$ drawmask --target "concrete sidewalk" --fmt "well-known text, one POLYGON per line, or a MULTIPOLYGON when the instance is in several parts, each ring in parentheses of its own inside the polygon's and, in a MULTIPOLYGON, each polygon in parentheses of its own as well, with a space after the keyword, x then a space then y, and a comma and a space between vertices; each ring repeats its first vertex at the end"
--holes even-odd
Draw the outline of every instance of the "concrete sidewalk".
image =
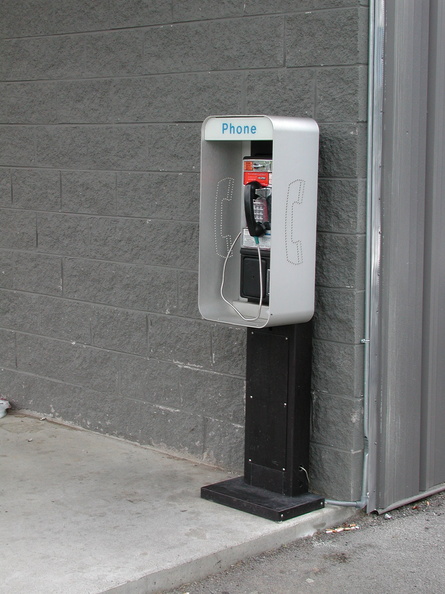
POLYGON ((11 414, 0 420, 0 482, 1 504, 0 549, 0 592, 7 594, 97 594, 107 592, 138 594, 163 591, 219 571, 240 560, 311 534, 326 527, 342 523, 355 513, 351 508, 329 507, 283 523, 276 523, 200 499, 200 486, 229 478, 228 474, 210 467, 175 458, 131 443, 52 422, 18 414, 11 414))

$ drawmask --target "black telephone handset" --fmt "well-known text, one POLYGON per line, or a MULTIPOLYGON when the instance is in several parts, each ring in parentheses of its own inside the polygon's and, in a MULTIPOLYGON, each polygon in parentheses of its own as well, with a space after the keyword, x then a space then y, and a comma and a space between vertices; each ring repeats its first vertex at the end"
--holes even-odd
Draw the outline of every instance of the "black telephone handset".
POLYGON ((265 233, 267 229, 266 223, 256 221, 254 213, 254 201, 257 197, 256 190, 263 188, 259 182, 254 181, 244 185, 244 207, 247 226, 250 235, 254 237, 259 237, 265 233))
POLYGON ((263 235, 271 229, 270 220, 271 195, 269 189, 262 186, 259 182, 253 181, 244 185, 244 208, 247 227, 250 235, 254 237, 259 237, 263 235))

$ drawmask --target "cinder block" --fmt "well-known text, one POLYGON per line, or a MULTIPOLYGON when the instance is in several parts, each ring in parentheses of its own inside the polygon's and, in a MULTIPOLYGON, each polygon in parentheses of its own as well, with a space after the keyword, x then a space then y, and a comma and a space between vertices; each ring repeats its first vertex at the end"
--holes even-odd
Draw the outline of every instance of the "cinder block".
POLYGON ((289 67, 340 65, 347 65, 367 62, 368 45, 367 40, 367 9, 354 7, 340 10, 334 10, 303 12, 288 17, 286 21, 287 30, 286 41, 286 62, 289 67))
MULTIPOLYGON (((172 444, 168 444, 164 441, 157 447, 153 442, 154 437, 159 438, 159 433, 156 426, 158 422, 167 423, 167 429, 174 429, 169 426, 170 419, 159 419, 158 414, 159 408, 155 406, 137 399, 123 398, 110 392, 104 393, 84 389, 80 399, 85 403, 83 409, 85 414, 80 419, 82 426, 146 445, 154 446, 165 451, 173 448, 172 444)), ((173 412, 178 412, 173 409, 165 409, 167 416, 173 412)), ((184 451, 184 456, 188 458, 187 451, 184 451)), ((174 442, 178 443, 178 436, 174 442)))
POLYGON ((16 124, 51 124, 57 122, 58 97, 55 91, 55 83, 41 82, 15 82, 0 85, 0 93, 2 97, 2 101, 0 105, 0 121, 3 123, 16 124))
POLYGON ((245 374, 246 338, 246 329, 242 327, 236 327, 227 325, 215 324, 212 330, 212 369, 221 373, 227 373, 231 375, 238 375, 244 378, 245 374))
POLYGON ((199 171, 200 156, 200 146, 201 124, 161 124, 147 126, 148 159, 144 168, 153 171, 164 171, 166 170, 184 172, 195 172, 199 171))
POLYGON ((4 40, 1 45, 3 59, 1 70, 2 80, 23 80, 77 78, 82 74, 84 59, 84 42, 82 36, 60 36, 50 36, 4 40))
POLYGON ((313 6, 313 0, 298 0, 296 3, 295 0, 276 0, 272 3, 268 0, 246 0, 244 3, 244 9, 246 14, 260 14, 288 12, 296 12, 310 10, 313 6))
POLYGON ((317 71, 317 86, 316 119, 320 122, 365 122, 367 118, 367 69, 364 65, 344 68, 322 68, 317 71))
POLYGON ((358 0, 354 1, 348 0, 312 0, 314 9, 338 8, 346 7, 347 9, 353 5, 358 5, 367 6, 370 2, 367 0, 358 0))
POLYGON ((39 320, 41 304, 37 295, 6 290, 0 291, 0 326, 8 329, 30 333, 34 333, 38 334, 40 331, 40 324, 39 320))
POLYGON ((154 267, 148 267, 81 259, 75 259, 67 258, 64 263, 64 296, 73 299, 150 312, 169 313, 175 309, 177 304, 177 282, 176 271, 154 267))
POLYGON ((12 254, 9 252, 0 250, 0 288, 11 289, 13 286, 13 269, 12 254))
POLYGON ((0 4, 0 37, 8 38, 32 36, 48 34, 52 32, 52 10, 44 10, 42 6, 42 0, 28 0, 25 2, 17 2, 17 0, 3 0, 0 4))
POLYGON ((191 366, 204 369, 210 369, 212 364, 211 355, 211 326, 205 322, 169 317, 149 316, 149 353, 151 357, 169 361, 173 361, 179 365, 191 366))
POLYGON ((117 214, 125 216, 144 217, 158 219, 172 219, 180 221, 199 221, 199 175, 194 173, 182 173, 178 174, 162 173, 147 173, 119 172, 117 179, 117 214))
POLYGON ((177 314, 184 317, 201 319, 201 315, 198 308, 198 275, 196 271, 178 271, 178 301, 177 314))
POLYGON ((62 255, 85 257, 89 255, 90 247, 89 243, 90 237, 90 222, 88 217, 68 214, 50 214, 37 214, 38 251, 62 255))
POLYGON ((318 233, 317 240, 317 257, 316 282, 318 286, 337 288, 355 289, 360 290, 364 289, 365 271, 365 237, 362 235, 344 235, 329 233, 318 233))
POLYGON ((200 414, 213 419, 242 425, 244 421, 244 402, 245 384, 244 379, 202 370, 183 367, 180 371, 180 391, 182 399, 182 409, 195 414, 200 414))
POLYGON ((199 0, 173 0, 173 21, 192 21, 200 19, 215 19, 219 18, 243 16, 245 2, 241 0, 208 0, 205 3, 199 0))
POLYGON ((60 408, 63 412, 64 418, 70 418, 72 422, 85 428, 141 443, 140 430, 144 415, 149 414, 148 407, 141 402, 124 399, 110 391, 104 392, 93 391, 87 388, 81 388, 77 398, 76 406, 65 402, 59 404, 60 408))
POLYGON ((0 369, 0 380, 2 388, 1 393, 10 401, 14 408, 25 409, 50 417, 62 418, 66 421, 74 421, 74 416, 70 412, 76 411, 78 416, 85 409, 84 404, 80 399, 83 388, 54 381, 19 371, 0 369))
MULTIPOLYGON (((182 202, 176 192, 177 186, 177 174, 162 173, 117 172, 117 214, 123 216, 131 216, 153 218, 173 218, 174 206, 179 209, 179 213, 183 212, 182 207, 182 202)), ((184 195, 185 201, 188 202, 188 196, 184 195)))
POLYGON ((46 167, 56 167, 72 169, 103 169, 107 170, 120 169, 144 169, 147 165, 146 129, 142 126, 54 126, 52 127, 38 127, 36 131, 36 159, 39 165, 46 167))
POLYGON ((146 73, 162 73, 184 71, 234 70, 239 69, 280 67, 284 65, 283 45, 284 41, 284 23, 282 17, 267 17, 220 20, 173 25, 168 27, 152 27, 146 30, 144 36, 144 68, 146 73))
POLYGON ((172 10, 171 3, 164 0, 145 0, 142 2, 139 0, 110 0, 107 4, 107 16, 109 28, 118 28, 138 26, 152 26, 159 23, 170 23, 172 18, 172 10))
POLYGON ((148 439, 142 440, 142 430, 145 429, 147 424, 151 424, 151 419, 153 415, 152 406, 148 404, 138 400, 129 399, 118 396, 111 392, 101 393, 84 389, 80 399, 85 403, 84 410, 84 417, 80 419, 82 425, 94 430, 99 431, 135 442, 151 445, 148 439))
POLYGON ((130 356, 122 356, 120 359, 120 393, 123 398, 140 400, 144 402, 177 409, 182 409, 182 400, 179 386, 180 382, 181 369, 174 363, 152 359, 130 356))
POLYGON ((36 216, 34 212, 19 211, 11 209, 0 209, 0 248, 11 249, 35 249, 36 245, 36 216))
POLYGON ((0 365, 11 368, 16 368, 15 340, 15 332, 7 330, 0 329, 0 365))
POLYGON ((360 234, 365 233, 366 227, 366 180, 362 179, 345 179, 341 180, 335 179, 323 180, 319 180, 318 193, 318 217, 317 226, 319 231, 338 233, 360 234))
MULTIPOLYGON (((86 429, 112 435, 135 442, 139 440, 139 432, 127 422, 129 407, 138 408, 121 398, 114 392, 109 390, 102 392, 83 387, 66 385, 67 398, 61 398, 55 395, 53 408, 55 416, 59 416, 66 420, 86 429), (128 407, 125 412, 125 403, 128 407)), ((130 411, 131 418, 134 411, 130 411)))
POLYGON ((9 169, 0 169, 0 207, 10 207, 12 203, 12 194, 11 175, 9 169))
POLYGON ((34 127, 24 126, 5 125, 0 127, 0 165, 9 166, 32 166, 35 162, 35 131, 34 127))
POLYGON ((137 400, 124 398, 115 399, 107 397, 101 411, 101 417, 106 420, 106 432, 121 436, 125 436, 129 439, 187 458, 202 459, 204 435, 204 419, 173 408, 161 407, 137 400))
POLYGON ((17 338, 17 366, 20 370, 71 384, 78 385, 101 391, 111 391, 116 393, 118 377, 118 355, 112 352, 48 338, 19 334, 17 338))
POLYGON ((116 213, 116 173, 104 171, 63 171, 61 174, 62 198, 62 210, 66 212, 97 214, 104 214, 111 215, 116 213))
POLYGON ((61 258, 39 254, 23 253, 16 253, 14 256, 14 289, 32 292, 49 295, 60 296, 62 293, 62 275, 61 258))
POLYGON ((320 177, 335 178, 366 178, 366 152, 367 132, 365 124, 320 124, 320 133, 319 173, 320 177))
POLYGON ((170 193, 168 202, 172 205, 172 218, 179 220, 199 221, 200 203, 200 192, 199 183, 200 185, 199 175, 195 173, 179 173, 177 180, 177 190, 170 193), (178 202, 183 202, 183 207, 179 206, 178 202), (180 201, 176 196, 181 196, 180 201))
POLYGON ((46 336, 83 344, 92 344, 91 333, 92 305, 84 303, 55 298, 39 297, 38 302, 39 333, 46 336))
POLYGON ((317 340, 313 340, 313 358, 312 381, 312 390, 350 398, 361 398, 363 394, 364 345, 351 345, 334 342, 317 340))
POLYGON ((311 440, 315 444, 327 446, 349 451, 360 451, 363 447, 363 399, 345 398, 322 393, 314 392, 312 399, 312 411, 311 440))
POLYGON ((77 0, 73 2, 69 0, 57 0, 53 5, 53 10, 54 32, 59 33, 89 31, 93 31, 100 30, 108 27, 108 14, 109 2, 106 0, 95 0, 93 3, 88 0, 77 0))
POLYGON ((98 347, 119 351, 144 355, 148 354, 147 318, 145 313, 105 307, 94 306, 92 311, 91 322, 92 344, 98 347))
POLYGON ((198 458, 202 459, 203 454, 204 432, 204 418, 200 416, 190 415, 181 410, 164 408, 145 404, 144 419, 140 418, 137 424, 140 426, 141 442, 145 443, 164 450, 167 449, 184 457, 194 459, 198 458))
POLYGON ((127 30, 125 31, 113 31, 82 36, 85 50, 85 65, 83 75, 89 77, 119 76, 138 75, 144 74, 143 55, 143 45, 144 35, 143 31, 137 30, 127 30))
POLYGON ((91 254, 100 259, 148 264, 156 266, 165 266, 182 268, 197 269, 198 263, 198 223, 169 221, 160 221, 144 219, 130 219, 96 218, 91 221, 91 254))
POLYGON ((209 418, 207 417, 205 427, 204 461, 210 464, 226 468, 234 472, 242 473, 244 464, 244 427, 239 425, 229 423, 209 418))
POLYGON ((316 289, 316 299, 314 321, 314 336, 317 338, 338 342, 359 344, 364 335, 364 304, 365 296, 364 291, 358 291, 351 289, 335 289, 320 287, 316 289))
POLYGON ((0 21, 2 25, 0 29, 4 37, 20 37, 103 30, 128 27, 143 26, 150 26, 157 23, 170 22, 172 10, 169 2, 162 0, 93 0, 77 0, 73 2, 69 0, 28 0, 22 3, 15 0, 2 0, 0 7, 0 21))
POLYGON ((152 76, 148 78, 127 78, 114 81, 113 89, 113 116, 116 122, 157 122, 180 121, 201 121, 211 114, 242 113, 244 73, 218 73, 208 72, 203 73, 174 74, 167 76, 152 76))
POLYGON ((88 80, 62 81, 55 83, 54 92, 57 98, 55 109, 57 123, 79 124, 86 123, 96 124, 103 123, 113 123, 112 98, 112 81, 105 79, 103 80, 88 80))
POLYGON ((60 180, 60 172, 55 170, 39 169, 14 169, 12 172, 12 181, 13 203, 14 207, 33 210, 37 210, 56 211, 60 210, 61 201, 60 180))
POLYGON ((262 71, 260 76, 256 71, 247 73, 247 96, 246 101, 247 113, 260 113, 283 116, 314 117, 315 77, 315 71, 300 69, 286 69, 277 71, 271 70, 262 71))
POLYGON ((312 492, 319 493, 329 498, 344 501, 356 501, 361 499, 361 491, 363 456, 363 451, 345 451, 316 444, 312 444, 311 449, 309 474, 310 478, 309 487, 312 492))

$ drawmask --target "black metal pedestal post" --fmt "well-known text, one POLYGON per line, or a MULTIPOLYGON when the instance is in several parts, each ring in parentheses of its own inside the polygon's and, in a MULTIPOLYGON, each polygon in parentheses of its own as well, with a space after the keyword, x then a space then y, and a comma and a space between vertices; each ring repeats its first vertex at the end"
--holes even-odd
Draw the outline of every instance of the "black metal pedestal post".
POLYGON ((276 521, 282 521, 324 507, 324 498, 308 492, 309 434, 310 420, 311 352, 312 323, 301 324, 260 329, 247 328, 245 459, 244 476, 201 488, 201 494, 203 498, 276 521))

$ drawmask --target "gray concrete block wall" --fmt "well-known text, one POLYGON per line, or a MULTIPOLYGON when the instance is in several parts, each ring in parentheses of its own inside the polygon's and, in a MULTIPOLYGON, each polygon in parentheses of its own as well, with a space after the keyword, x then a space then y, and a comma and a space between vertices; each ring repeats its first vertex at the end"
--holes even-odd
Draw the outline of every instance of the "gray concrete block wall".
POLYGON ((363 329, 366 144, 367 9, 365 0, 169 0, 4 0, 0 5, 0 392, 16 406, 240 471, 243 453, 245 330, 201 321, 197 308, 200 125, 211 114, 257 113, 315 117, 321 129, 317 295, 314 335, 312 487, 332 497, 346 499, 359 497, 362 438, 363 329))

